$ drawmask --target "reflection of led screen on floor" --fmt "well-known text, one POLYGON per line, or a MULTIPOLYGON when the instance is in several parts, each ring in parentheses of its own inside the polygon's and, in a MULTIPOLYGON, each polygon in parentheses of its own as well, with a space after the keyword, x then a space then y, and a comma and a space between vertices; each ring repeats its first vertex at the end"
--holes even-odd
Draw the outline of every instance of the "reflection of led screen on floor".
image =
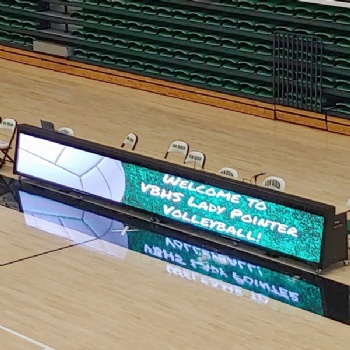
POLYGON ((202 228, 215 234, 242 241, 314 263, 320 262, 321 248, 325 217, 270 202, 260 200, 241 194, 181 178, 130 163, 126 163, 46 140, 20 133, 17 152, 16 173, 51 182, 144 210, 178 221, 202 228))
POLYGON ((21 208, 24 214, 25 221, 27 225, 54 235, 67 239, 72 242, 77 244, 86 242, 85 246, 122 259, 125 257, 128 244, 127 235, 121 234, 125 228, 124 223, 84 210, 79 209, 47 198, 27 193, 23 191, 19 191, 19 196, 21 208), (97 238, 99 240, 92 240, 97 238))
POLYGON ((167 269, 168 273, 193 282, 199 282, 211 287, 239 296, 247 295, 256 302, 267 304, 270 298, 320 315, 324 314, 321 291, 319 287, 302 280, 244 261, 240 259, 196 246, 180 240, 167 237, 148 231, 128 232, 129 249, 168 262, 167 269))
POLYGON ((74 243, 84 243, 83 246, 122 259, 126 256, 128 249, 166 262, 166 270, 170 275, 205 284, 208 287, 212 287, 237 296, 247 296, 254 301, 263 304, 268 304, 270 299, 274 299, 298 308, 322 315, 324 313, 320 288, 310 283, 242 260, 230 255, 227 255, 176 239, 143 229, 137 228, 125 222, 119 221, 46 198, 23 191, 19 191, 20 204, 25 217, 26 224, 33 227, 69 240, 74 243))

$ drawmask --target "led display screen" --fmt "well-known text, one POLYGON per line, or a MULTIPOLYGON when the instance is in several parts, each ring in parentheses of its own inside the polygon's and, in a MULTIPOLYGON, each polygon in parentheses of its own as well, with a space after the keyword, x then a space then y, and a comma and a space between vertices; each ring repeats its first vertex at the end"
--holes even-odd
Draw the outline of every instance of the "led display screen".
POLYGON ((129 250, 137 252, 167 262, 166 269, 169 274, 195 282, 230 293, 237 296, 249 295, 250 299, 263 304, 268 304, 270 298, 320 315, 324 313, 321 290, 319 286, 307 282, 273 270, 227 255, 180 240, 143 229, 138 228, 118 220, 103 216, 43 197, 19 190, 20 203, 27 225, 64 238, 76 243, 88 242, 83 245, 109 255, 113 255, 121 259, 125 258, 129 250), (93 245, 89 239, 93 239, 93 245))
POLYGON ((121 161, 26 134, 20 133, 18 137, 15 172, 25 176, 46 181, 137 208, 203 229, 210 233, 241 241, 287 255, 311 263, 320 263, 321 251, 325 220, 323 216, 285 206, 191 180, 184 177, 179 177, 142 166, 121 161))

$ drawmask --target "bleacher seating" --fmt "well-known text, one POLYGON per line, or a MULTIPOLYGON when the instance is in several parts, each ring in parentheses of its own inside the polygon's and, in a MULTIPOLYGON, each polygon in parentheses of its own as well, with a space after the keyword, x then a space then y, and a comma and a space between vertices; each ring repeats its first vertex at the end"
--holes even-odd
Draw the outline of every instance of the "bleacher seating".
MULTIPOLYGON (((350 94, 350 38, 350 9, 342 8, 340 12, 334 7, 288 0, 215 0, 219 5, 188 1, 160 1, 154 2, 147 0, 130 1, 122 0, 85 0, 74 2, 74 10, 69 13, 69 23, 76 24, 68 28, 69 36, 57 33, 51 34, 50 41, 55 35, 61 42, 65 41, 74 49, 72 59, 162 79, 231 94, 274 103, 273 77, 274 73, 273 54, 273 36, 276 31, 280 31, 315 36, 322 39, 323 44, 322 67, 322 97, 317 97, 321 102, 334 101, 334 108, 328 111, 350 119, 349 109, 344 107, 343 102, 350 94)), ((43 3, 50 3, 50 0, 0 0, 0 43, 14 45, 27 49, 32 49, 32 42, 36 37, 41 38, 46 35, 41 29, 41 22, 46 12, 37 10, 43 8, 43 3)))

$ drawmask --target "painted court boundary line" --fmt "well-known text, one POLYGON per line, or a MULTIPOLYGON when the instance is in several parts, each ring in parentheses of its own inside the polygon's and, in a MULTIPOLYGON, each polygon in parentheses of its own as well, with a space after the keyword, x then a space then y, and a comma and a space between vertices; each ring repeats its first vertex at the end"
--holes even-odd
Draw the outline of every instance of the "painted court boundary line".
POLYGON ((0 267, 2 267, 10 265, 27 260, 46 255, 56 252, 58 252, 70 248, 82 245, 98 240, 100 238, 91 238, 91 239, 81 242, 65 246, 50 250, 39 253, 29 256, 24 257, 19 259, 10 261, 2 264, 0 264, 0 267))
POLYGON ((55 350, 55 349, 42 343, 35 340, 22 334, 4 326, 0 325, 0 329, 15 336, 27 341, 28 342, 33 344, 36 345, 42 349, 40 350, 55 350))

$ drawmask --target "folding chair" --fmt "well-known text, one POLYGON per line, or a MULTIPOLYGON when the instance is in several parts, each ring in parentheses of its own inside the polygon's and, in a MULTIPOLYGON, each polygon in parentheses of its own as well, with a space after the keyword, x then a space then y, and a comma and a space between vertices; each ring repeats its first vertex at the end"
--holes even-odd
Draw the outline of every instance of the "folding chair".
POLYGON ((137 135, 133 133, 129 133, 126 137, 121 145, 122 149, 123 148, 128 144, 131 146, 131 150, 133 150, 135 149, 138 142, 138 137, 137 135))
POLYGON ((9 141, 4 141, 0 140, 0 150, 2 154, 2 158, 0 160, 0 168, 2 168, 4 164, 8 161, 11 163, 15 163, 14 162, 13 158, 9 155, 9 152, 12 148, 12 144, 15 137, 16 132, 17 128, 17 123, 14 119, 8 118, 4 119, 3 119, 0 125, 0 129, 5 129, 11 131, 11 135, 9 141))
POLYGON ((221 175, 233 178, 238 178, 238 173, 235 169, 228 167, 224 167, 219 170, 219 175, 221 175))
POLYGON ((184 155, 184 162, 188 155, 189 149, 189 144, 183 141, 178 140, 174 140, 170 145, 164 157, 164 159, 168 159, 167 158, 170 153, 179 153, 183 155, 184 155))
POLYGON ((74 136, 74 132, 73 129, 67 127, 63 127, 57 130, 60 133, 71 136, 74 136))
POLYGON ((205 164, 206 160, 206 155, 203 153, 199 151, 191 151, 188 155, 186 159, 185 158, 185 163, 189 163, 194 164, 194 168, 196 168, 197 163, 201 168, 202 169, 204 169, 205 164))
POLYGON ((263 181, 262 186, 268 188, 269 188, 282 192, 284 192, 286 187, 286 183, 285 182, 282 178, 273 176, 269 176, 263 181))

